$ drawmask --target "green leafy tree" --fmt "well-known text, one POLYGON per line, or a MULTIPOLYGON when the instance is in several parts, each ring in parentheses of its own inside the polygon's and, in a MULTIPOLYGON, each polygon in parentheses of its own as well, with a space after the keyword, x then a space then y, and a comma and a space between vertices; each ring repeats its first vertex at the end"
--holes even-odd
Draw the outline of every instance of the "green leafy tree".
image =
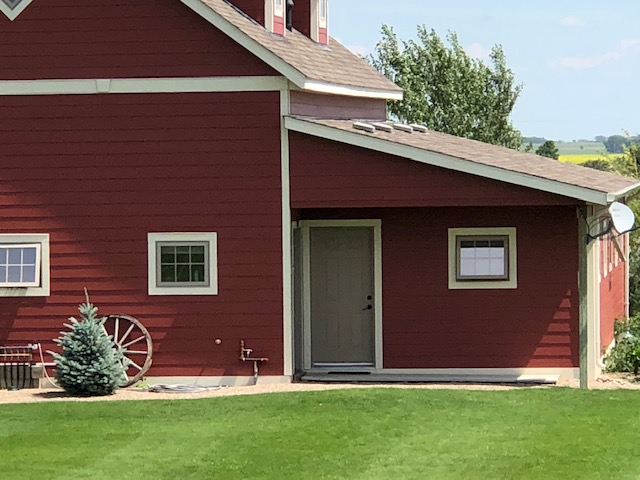
POLYGON ((547 140, 534 152, 538 155, 558 160, 559 156, 559 152, 555 144, 552 140, 547 140))
POLYGON ((61 332, 61 337, 54 341, 62 347, 62 354, 52 353, 55 359, 56 377, 59 384, 67 393, 77 396, 101 396, 113 394, 117 388, 118 384, 124 373, 123 357, 103 327, 107 317, 97 318, 98 308, 91 304, 87 294, 85 303, 79 306, 81 320, 71 317, 68 332, 61 332))
POLYGON ((391 27, 383 24, 381 41, 377 44, 375 53, 368 58, 373 66, 398 85, 404 89, 404 100, 389 103, 389 112, 402 122, 423 124, 434 130, 517 149, 522 145, 522 135, 510 122, 510 115, 523 86, 514 84, 514 74, 506 65, 505 55, 501 46, 494 46, 490 55, 490 65, 469 56, 459 42, 455 33, 449 32, 446 45, 434 30, 429 31, 423 26, 418 26, 418 41, 400 41, 391 27))

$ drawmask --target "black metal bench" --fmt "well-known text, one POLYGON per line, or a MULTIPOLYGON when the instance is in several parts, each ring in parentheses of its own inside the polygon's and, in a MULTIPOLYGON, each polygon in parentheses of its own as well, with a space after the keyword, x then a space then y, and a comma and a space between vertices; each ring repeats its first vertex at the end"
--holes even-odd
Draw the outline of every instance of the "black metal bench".
POLYGON ((38 388, 39 384, 39 379, 34 374, 34 355, 36 346, 31 345, 25 346, 0 346, 0 389, 7 389, 12 390, 30 388, 38 388))

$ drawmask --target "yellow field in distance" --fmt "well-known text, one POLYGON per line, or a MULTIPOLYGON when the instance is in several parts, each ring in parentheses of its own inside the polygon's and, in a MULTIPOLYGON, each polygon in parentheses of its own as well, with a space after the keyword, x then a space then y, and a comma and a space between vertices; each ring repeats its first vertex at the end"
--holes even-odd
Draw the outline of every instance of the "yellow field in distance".
POLYGON ((621 154, 578 154, 576 155, 559 155, 559 161, 567 163, 578 164, 583 163, 589 160, 609 160, 618 156, 621 156, 621 154))

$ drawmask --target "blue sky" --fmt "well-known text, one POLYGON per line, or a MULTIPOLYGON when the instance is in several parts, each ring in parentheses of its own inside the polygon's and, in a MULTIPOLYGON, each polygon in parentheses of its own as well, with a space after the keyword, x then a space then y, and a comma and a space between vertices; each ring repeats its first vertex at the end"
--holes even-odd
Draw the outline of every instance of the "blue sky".
POLYGON ((580 1, 568 0, 525 2, 494 0, 480 2, 468 0, 437 1, 419 0, 330 0, 330 33, 351 49, 360 53, 371 53, 380 38, 380 27, 383 22, 391 25, 401 39, 414 38, 417 24, 435 29, 443 38, 449 29, 456 32, 462 45, 474 56, 484 59, 494 44, 501 44, 505 50, 508 66, 514 71, 517 81, 524 84, 524 89, 511 119, 525 136, 543 136, 553 140, 591 139, 597 135, 622 134, 624 129, 635 135, 640 133, 640 7, 637 1, 618 0, 611 2, 587 0, 580 1))

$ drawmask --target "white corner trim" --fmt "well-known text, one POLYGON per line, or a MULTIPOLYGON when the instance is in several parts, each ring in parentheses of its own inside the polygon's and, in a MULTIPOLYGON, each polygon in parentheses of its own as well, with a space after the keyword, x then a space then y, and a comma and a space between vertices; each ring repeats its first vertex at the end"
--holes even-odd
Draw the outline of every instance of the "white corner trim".
POLYGON ((3 13, 12 21, 16 19, 32 2, 32 0, 24 0, 18 4, 15 8, 11 9, 7 4, 0 0, 0 11, 3 13))
POLYGON ((203 2, 199 0, 179 0, 184 4, 210 23, 267 64, 286 77, 297 86, 302 87, 306 78, 303 74, 252 38, 212 9, 203 2))
POLYGON ((495 289, 517 289, 517 239, 515 227, 489 227, 485 228, 448 228, 448 288, 451 290, 459 290, 482 289, 488 290, 495 289), (508 236, 508 256, 509 280, 487 281, 461 281, 457 280, 457 251, 456 236, 475 236, 478 235, 491 235, 508 236))
POLYGON ((319 93, 356 97, 377 99, 396 100, 403 100, 403 91, 379 90, 353 86, 335 84, 312 80, 304 81, 303 89, 314 92, 319 93))
POLYGON ((41 245, 41 250, 40 254, 41 258, 40 271, 40 286, 33 287, 0 287, 0 297, 45 297, 50 296, 50 238, 49 234, 0 234, 0 246, 3 244, 30 244, 37 243, 41 245))
POLYGON ((373 228, 374 250, 374 262, 373 266, 374 282, 374 329, 375 369, 382 369, 384 357, 383 348, 383 292, 382 269, 382 219, 358 219, 356 220, 304 220, 298 222, 301 230, 301 240, 303 260, 303 293, 303 370, 311 370, 313 366, 311 351, 312 346, 311 335, 311 274, 310 270, 311 264, 310 229, 315 227, 328 228, 353 227, 369 227, 373 228))
POLYGON ((217 233, 213 232, 197 232, 185 233, 182 232, 178 233, 148 233, 148 294, 152 296, 167 295, 218 295, 218 266, 217 243, 217 233), (209 263, 208 267, 209 285, 201 286, 188 285, 186 286, 157 286, 157 257, 156 246, 157 242, 182 242, 208 242, 209 248, 208 255, 209 263))
POLYGON ((294 368, 294 347, 293 343, 294 332, 293 267, 293 246, 291 220, 289 140, 288 130, 284 127, 284 118, 289 112, 290 99, 289 90, 282 90, 280 94, 281 126, 281 178, 282 254, 283 298, 283 371, 285 375, 292 375, 294 368))
POLYGON ((349 132, 292 117, 286 117, 285 124, 287 129, 298 132, 396 156, 435 166, 525 187, 560 195, 599 205, 608 205, 607 194, 603 192, 572 185, 519 172, 510 171, 505 169, 458 158, 407 145, 400 144, 355 131, 349 132))
POLYGON ((234 92, 265 91, 278 91, 288 88, 288 81, 283 77, 237 77, 149 78, 95 79, 18 80, 14 81, 0 81, 0 96, 26 95, 113 94, 179 93, 234 92))

